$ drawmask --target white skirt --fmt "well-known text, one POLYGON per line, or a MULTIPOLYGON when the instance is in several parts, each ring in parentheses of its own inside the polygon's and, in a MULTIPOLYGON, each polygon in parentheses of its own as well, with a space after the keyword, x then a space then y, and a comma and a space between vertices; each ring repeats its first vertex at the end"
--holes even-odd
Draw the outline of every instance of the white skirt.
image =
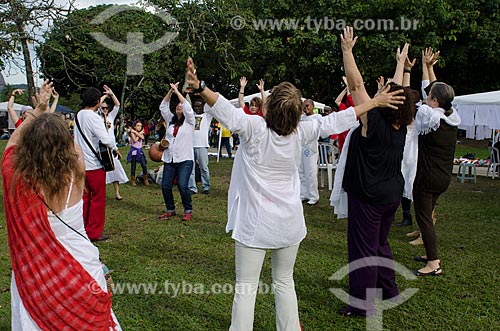
POLYGON ((123 184, 129 181, 129 180, 122 165, 120 161, 117 157, 112 158, 114 159, 115 170, 106 173, 106 184, 110 184, 117 181, 119 184, 123 184))

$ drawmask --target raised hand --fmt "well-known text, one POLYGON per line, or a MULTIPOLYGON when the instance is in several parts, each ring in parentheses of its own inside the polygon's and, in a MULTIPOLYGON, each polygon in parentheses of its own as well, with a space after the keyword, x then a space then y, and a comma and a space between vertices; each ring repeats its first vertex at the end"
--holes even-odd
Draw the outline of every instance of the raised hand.
POLYGON ((405 90, 401 89, 391 92, 389 92, 391 87, 387 86, 373 99, 377 102, 377 107, 385 107, 394 109, 398 109, 398 105, 404 104, 405 96, 400 94, 403 94, 405 90))
POLYGON ((398 47, 396 55, 396 61, 399 62, 405 62, 408 56, 409 44, 407 43, 406 42, 402 50, 398 47))
POLYGON ((21 95, 24 94, 24 90, 20 89, 16 89, 12 91, 11 95, 13 96, 17 95, 21 95))
POLYGON ((36 102, 36 106, 34 112, 39 113, 43 113, 47 111, 50 98, 53 92, 53 83, 46 79, 40 88, 39 92, 35 95, 36 102))
POLYGON ((56 99, 59 98, 59 94, 58 93, 54 88, 52 92, 52 97, 56 99))
POLYGON ((244 89, 246 87, 247 83, 248 82, 246 77, 244 76, 243 75, 240 79, 240 89, 244 89))
POLYGON ((346 87, 348 88, 348 84, 347 77, 346 76, 342 76, 343 81, 346 87))
POLYGON ((355 44, 358 38, 358 36, 354 37, 354 32, 353 28, 348 26, 349 27, 347 27, 343 29, 343 33, 340 35, 341 39, 341 48, 343 52, 351 51, 355 44))
POLYGON ((111 97, 114 94, 112 90, 107 85, 103 85, 104 93, 105 95, 106 93, 106 95, 111 97))
POLYGON ((255 85, 258 87, 259 91, 263 92, 264 90, 264 85, 265 83, 263 79, 260 79, 258 84, 255 85))
POLYGON ((187 81, 189 85, 195 88, 199 88, 200 82, 197 76, 195 66, 194 68, 194 63, 192 59, 193 58, 188 58, 187 63, 187 81))
POLYGON ((169 84, 171 88, 175 93, 179 93, 178 89, 179 83, 179 82, 175 83, 171 83, 169 84))
POLYGON ((410 61, 407 55, 404 66, 404 69, 409 70, 411 70, 416 63, 416 58, 413 59, 413 61, 410 61))
POLYGON ((440 51, 434 52, 432 47, 429 47, 424 50, 426 51, 422 51, 422 61, 425 65, 430 66, 434 66, 437 62, 439 57, 440 51))
POLYGON ((379 76, 376 81, 377 83, 377 89, 380 90, 384 87, 385 83, 385 78, 383 76, 379 76))

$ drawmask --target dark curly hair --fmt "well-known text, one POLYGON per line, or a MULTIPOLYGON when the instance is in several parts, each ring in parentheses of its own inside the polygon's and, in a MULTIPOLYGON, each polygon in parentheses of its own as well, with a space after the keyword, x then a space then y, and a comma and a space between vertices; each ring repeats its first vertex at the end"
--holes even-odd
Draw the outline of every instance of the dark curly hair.
POLYGON ((398 109, 386 108, 386 107, 378 109, 381 114, 390 124, 404 126, 409 125, 413 120, 415 115, 416 109, 415 105, 419 99, 419 93, 409 87, 404 87, 403 86, 392 83, 390 85, 390 92, 396 91, 402 89, 404 90, 403 95, 406 97, 404 103, 398 106, 398 109))

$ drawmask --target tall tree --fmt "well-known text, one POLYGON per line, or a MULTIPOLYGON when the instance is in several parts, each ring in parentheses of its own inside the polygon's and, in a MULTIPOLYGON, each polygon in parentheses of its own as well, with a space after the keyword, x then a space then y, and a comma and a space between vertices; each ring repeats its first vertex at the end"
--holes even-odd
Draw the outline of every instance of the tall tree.
POLYGON ((29 44, 34 43, 39 41, 40 31, 48 26, 52 20, 61 18, 72 7, 69 2, 68 6, 56 4, 54 0, 5 0, 0 3, 0 45, 2 49, 0 52, 0 67, 4 68, 7 63, 14 62, 17 56, 22 55, 23 61, 23 67, 20 69, 25 70, 28 88, 29 101, 35 92, 34 76, 30 51, 29 44))

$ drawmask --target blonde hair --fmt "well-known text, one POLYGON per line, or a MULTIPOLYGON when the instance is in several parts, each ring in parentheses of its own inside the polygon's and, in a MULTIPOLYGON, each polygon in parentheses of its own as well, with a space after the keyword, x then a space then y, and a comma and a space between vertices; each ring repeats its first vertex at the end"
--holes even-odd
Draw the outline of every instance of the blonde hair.
POLYGON ((265 118, 267 126, 281 136, 287 136, 295 131, 299 123, 302 113, 302 107, 301 92, 292 84, 288 82, 283 82, 274 88, 272 93, 266 98, 265 105, 265 109, 266 113, 265 118))
POLYGON ((22 180, 39 192, 43 192, 46 200, 51 208, 56 209, 55 203, 64 201, 67 194, 66 188, 69 187, 72 175, 74 175, 74 180, 77 185, 83 183, 85 176, 85 170, 74 145, 73 139, 63 118, 56 113, 47 113, 39 116, 22 128, 14 159, 14 166, 16 170, 14 176, 15 180, 22 180))

